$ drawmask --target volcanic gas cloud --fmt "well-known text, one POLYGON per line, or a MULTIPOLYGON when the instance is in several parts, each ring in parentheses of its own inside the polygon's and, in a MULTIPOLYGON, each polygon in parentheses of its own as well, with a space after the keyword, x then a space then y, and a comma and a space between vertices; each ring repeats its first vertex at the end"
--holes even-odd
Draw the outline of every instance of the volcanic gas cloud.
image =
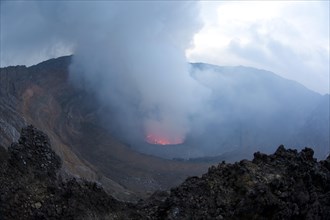
POLYGON ((50 4, 44 4, 40 1, 34 1, 36 11, 44 23, 49 25, 56 33, 56 39, 62 39, 61 43, 69 44, 73 49, 74 54, 70 68, 70 80, 87 90, 91 91, 98 97, 102 107, 109 107, 111 114, 104 114, 102 121, 108 121, 104 124, 111 126, 134 143, 137 138, 144 139, 153 144, 175 144, 182 143, 189 130, 189 118, 198 111, 206 94, 205 89, 191 77, 186 57, 186 50, 191 48, 194 34, 198 32, 202 26, 199 16, 200 6, 198 2, 190 1, 87 1, 80 2, 72 1, 55 1, 50 4))

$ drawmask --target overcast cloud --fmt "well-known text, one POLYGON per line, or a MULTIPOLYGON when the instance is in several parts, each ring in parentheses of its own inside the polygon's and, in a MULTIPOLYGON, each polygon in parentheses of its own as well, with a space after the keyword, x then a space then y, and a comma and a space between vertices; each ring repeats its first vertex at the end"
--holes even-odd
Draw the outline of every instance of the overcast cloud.
MULTIPOLYGON (((329 93, 329 1, 274 1, 268 2, 236 1, 232 2, 223 1, 219 2, 201 2, 201 13, 203 18, 204 26, 194 37, 194 46, 186 51, 187 61, 196 62, 205 62, 220 65, 246 65, 270 70, 286 78, 296 80, 308 88, 321 93, 329 93)), ((64 9, 51 1, 47 1, 42 4, 46 5, 53 4, 53 7, 43 7, 33 1, 1 1, 0 38, 0 67, 20 64, 31 65, 50 58, 74 53, 76 44, 65 30, 75 28, 74 26, 65 26, 67 20, 74 21, 74 17, 70 17, 69 9, 64 9), (58 19, 51 25, 44 19, 44 15, 50 16, 59 14, 58 19)), ((105 3, 99 2, 91 2, 85 7, 79 7, 79 10, 84 10, 86 22, 92 22, 95 26, 105 18, 101 10, 97 19, 90 21, 88 15, 92 8, 96 7, 100 10, 107 8, 94 5, 105 3)))
POLYGON ((204 23, 204 27, 194 38, 195 47, 187 51, 188 60, 199 62, 205 62, 220 65, 244 65, 256 67, 272 71, 286 78, 298 81, 310 89, 322 93, 329 93, 329 1, 248 1, 244 2, 240 1, 224 2, 202 2, 202 8, 204 23))

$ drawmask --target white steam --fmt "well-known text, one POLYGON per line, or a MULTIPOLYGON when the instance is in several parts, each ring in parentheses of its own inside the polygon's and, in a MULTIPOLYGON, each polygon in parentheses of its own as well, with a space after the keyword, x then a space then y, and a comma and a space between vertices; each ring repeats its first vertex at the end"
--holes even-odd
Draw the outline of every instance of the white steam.
MULTIPOLYGON (((5 42, 4 49, 8 52, 7 44, 13 46, 15 51, 28 51, 23 54, 46 54, 52 56, 60 51, 65 52, 72 51, 74 55, 72 64, 70 68, 70 79, 78 85, 82 85, 97 95, 102 104, 111 110, 112 118, 108 122, 114 123, 113 119, 116 119, 116 125, 123 134, 128 135, 133 133, 140 138, 152 132, 154 136, 162 136, 166 138, 183 138, 189 130, 189 117, 197 111, 203 96, 207 93, 189 74, 189 68, 185 55, 186 48, 191 47, 192 37, 202 26, 199 20, 199 3, 182 1, 78 1, 24 1, 16 3, 1 2, 4 21, 0 22, 9 33, 15 27, 16 34, 0 34, 5 42), (14 18, 17 14, 22 15, 14 18)), ((5 55, 9 63, 10 57, 17 57, 18 53, 5 55)))
MULTIPOLYGON (((198 6, 196 2, 107 2, 80 15, 88 17, 88 19, 78 23, 74 26, 72 34, 76 40, 76 48, 71 71, 72 77, 76 80, 83 80, 84 84, 96 92, 104 104, 108 104, 119 111, 120 125, 124 131, 132 128, 132 124, 140 123, 144 130, 145 135, 150 134, 168 139, 183 139, 189 130, 189 122, 188 118, 196 112, 201 104, 202 97, 208 92, 190 76, 188 64, 185 55, 185 51, 190 45, 193 35, 201 28, 198 17, 198 6)), ((79 9, 67 7, 66 10, 85 11, 79 9)))

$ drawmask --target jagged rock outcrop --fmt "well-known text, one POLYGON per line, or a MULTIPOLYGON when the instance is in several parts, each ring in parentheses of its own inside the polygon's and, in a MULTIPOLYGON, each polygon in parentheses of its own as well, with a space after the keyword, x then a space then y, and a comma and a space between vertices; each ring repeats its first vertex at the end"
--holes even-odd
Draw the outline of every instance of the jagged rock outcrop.
POLYGON ((64 181, 59 174, 61 160, 52 150, 47 136, 30 125, 22 130, 18 143, 14 143, 7 150, 0 146, 0 219, 329 219, 330 213, 330 156, 325 160, 318 162, 313 156, 313 149, 306 148, 300 152, 280 146, 274 154, 268 155, 256 152, 252 161, 244 160, 231 164, 223 162, 216 166, 210 167, 207 173, 200 177, 190 177, 184 183, 168 192, 164 191, 157 191, 149 198, 135 204, 121 202, 108 195, 99 184, 80 179, 70 178, 64 181))
POLYGON ((50 147, 50 143, 49 138, 40 131, 35 129, 31 126, 26 127, 28 128, 22 130, 21 136, 18 143, 13 143, 8 150, 10 155, 9 162, 10 166, 24 175, 32 175, 37 177, 35 178, 49 178, 52 180, 56 178, 56 173, 59 169, 61 165, 61 159, 54 152, 50 147))
POLYGON ((117 201, 110 196, 97 184, 79 179, 71 178, 67 180, 63 180, 58 174, 61 164, 61 160, 50 147, 49 139, 45 134, 31 126, 22 129, 19 142, 13 144, 6 150, 0 145, 0 219, 81 219, 92 218, 101 219, 106 217, 110 219, 117 216, 126 216, 125 212, 118 212, 123 208, 127 209, 125 204, 117 201))
POLYGON ((183 184, 176 188, 172 189, 169 195, 156 196, 147 203, 143 202, 139 204, 143 214, 151 219, 330 219, 330 157, 323 161, 318 162, 313 157, 313 149, 306 148, 299 153, 295 150, 287 150, 281 145, 275 153, 269 156, 261 153, 255 153, 252 161, 245 160, 232 164, 221 163, 217 167, 213 166, 201 178, 195 177, 188 178, 183 184))

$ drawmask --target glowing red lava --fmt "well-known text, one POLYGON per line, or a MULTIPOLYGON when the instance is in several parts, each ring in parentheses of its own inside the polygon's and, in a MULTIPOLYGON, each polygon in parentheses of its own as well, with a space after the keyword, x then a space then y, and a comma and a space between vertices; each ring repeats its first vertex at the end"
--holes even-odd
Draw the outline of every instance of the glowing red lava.
POLYGON ((158 135, 150 134, 149 133, 146 137, 146 141, 150 144, 161 145, 173 145, 180 144, 184 142, 184 139, 182 138, 174 137, 176 138, 171 137, 173 138, 166 137, 162 137, 158 135))

